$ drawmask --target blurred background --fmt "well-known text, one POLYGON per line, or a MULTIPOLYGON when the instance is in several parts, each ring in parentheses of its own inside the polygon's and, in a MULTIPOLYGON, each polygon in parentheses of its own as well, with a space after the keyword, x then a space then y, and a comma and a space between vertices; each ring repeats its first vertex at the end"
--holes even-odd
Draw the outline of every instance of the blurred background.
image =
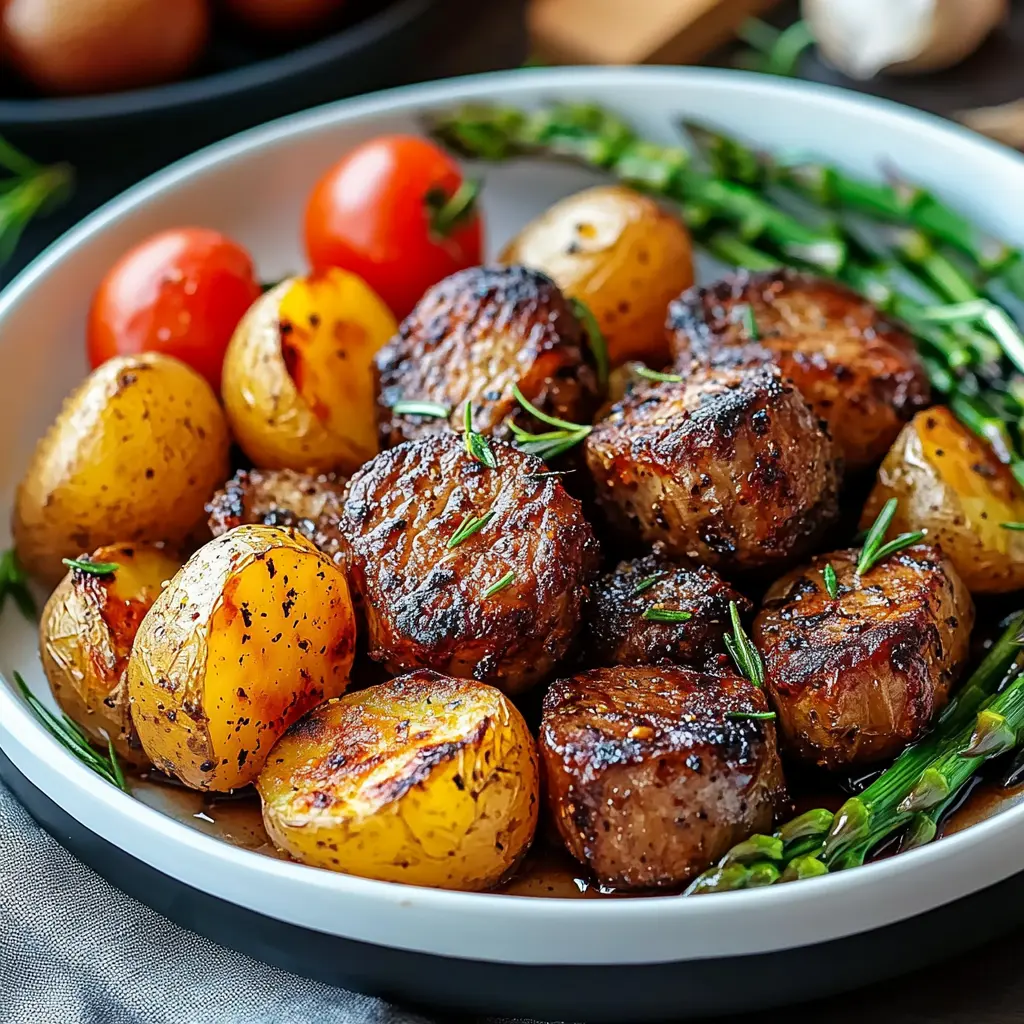
POLYGON ((1024 0, 673 0, 315 0, 0 0, 0 285, 86 213, 143 177, 206 144, 275 117, 337 98, 411 82, 526 65, 680 63, 734 66, 834 84, 882 95, 962 121, 1011 145, 1024 146, 1024 0))

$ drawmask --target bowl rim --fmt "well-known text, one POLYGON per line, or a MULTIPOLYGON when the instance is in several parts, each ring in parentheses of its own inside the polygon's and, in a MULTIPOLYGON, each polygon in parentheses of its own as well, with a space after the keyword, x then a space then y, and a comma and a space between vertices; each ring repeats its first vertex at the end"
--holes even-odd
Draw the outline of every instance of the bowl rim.
POLYGON ((388 5, 321 39, 306 43, 280 54, 204 75, 142 88, 77 96, 45 96, 16 99, 0 98, 0 124, 8 128, 51 125, 132 117, 172 110, 178 111, 208 101, 228 99, 251 90, 282 84, 313 69, 327 66, 370 48, 424 14, 438 0, 393 0, 388 5))
MULTIPOLYGON (((850 871, 789 886, 716 894, 697 900, 663 897, 617 900, 520 897, 497 893, 466 893, 369 880, 279 860, 233 846, 192 829, 114 789, 71 757, 31 716, 4 676, 0 678, 0 746, 29 781, 49 796, 63 791, 59 804, 88 828, 86 817, 133 822, 163 843, 198 855, 212 870, 201 878, 182 879, 175 867, 152 865, 200 889, 283 920, 334 932, 310 923, 307 908, 285 907, 256 886, 327 898, 344 897, 352 919, 386 905, 433 922, 434 931, 383 938, 371 922, 340 922, 344 936, 399 948, 486 960, 552 963, 530 948, 497 957, 435 930, 438 922, 457 917, 490 933, 495 916, 530 927, 575 928, 578 934, 619 931, 616 962, 663 962, 682 959, 676 946, 655 957, 649 951, 622 948, 621 929, 683 923, 694 936, 713 924, 719 939, 693 944, 704 958, 766 951, 766 928, 751 927, 757 914, 775 921, 803 916, 814 922, 813 941, 819 942, 879 927, 955 900, 1014 875, 1024 864, 1009 864, 1007 853, 1024 839, 1024 803, 932 845, 850 871), (902 886, 911 875, 931 869, 942 879, 943 891, 904 900, 902 886), (232 879, 229 892, 221 888, 234 873, 252 880, 242 891, 232 879), (846 920, 824 919, 837 903, 848 912, 846 920), (949 863, 981 865, 985 870, 952 870, 949 863)), ((613 68, 520 69, 400 87, 357 99, 342 100, 270 122, 198 151, 149 177, 91 214, 41 253, 0 294, 0 331, 6 316, 53 267, 140 204, 211 168, 311 133, 380 116, 495 95, 513 99, 520 91, 575 89, 616 80, 656 88, 680 88, 693 81, 748 101, 754 90, 760 102, 784 102, 797 95, 836 116, 867 107, 875 119, 931 137, 932 143, 976 147, 1016 174, 1024 173, 1024 156, 936 116, 829 86, 719 68, 613 68)), ((797 928, 771 938, 768 949, 805 945, 808 932, 797 928)), ((603 962, 565 942, 565 963, 603 962)))

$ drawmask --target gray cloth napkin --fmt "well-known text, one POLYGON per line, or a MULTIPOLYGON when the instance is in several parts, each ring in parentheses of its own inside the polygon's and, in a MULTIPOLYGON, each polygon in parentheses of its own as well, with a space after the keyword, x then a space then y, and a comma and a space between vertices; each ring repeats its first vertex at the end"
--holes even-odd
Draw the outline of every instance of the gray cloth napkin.
POLYGON ((429 1020, 378 1000, 309 981, 256 962, 179 927, 113 888, 74 858, 34 822, 0 782, 0 1024, 424 1024, 429 1020))

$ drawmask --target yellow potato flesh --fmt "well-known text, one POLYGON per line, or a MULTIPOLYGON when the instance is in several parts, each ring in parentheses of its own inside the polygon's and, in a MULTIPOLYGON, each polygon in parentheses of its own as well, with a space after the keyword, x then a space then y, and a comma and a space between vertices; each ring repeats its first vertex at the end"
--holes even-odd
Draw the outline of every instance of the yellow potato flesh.
POLYGON ((193 788, 224 791, 251 784, 277 738, 308 709, 345 691, 353 660, 356 625, 345 575, 300 535, 273 527, 245 525, 209 542, 182 568, 155 603, 140 627, 129 665, 128 682, 133 718, 143 746, 154 764, 193 788))
POLYGON ((478 890, 491 887, 512 870, 532 840, 537 818, 538 773, 534 742, 520 714, 500 692, 486 685, 424 672, 375 686, 314 709, 278 742, 258 781, 268 833, 277 845, 304 863, 376 879, 443 888, 478 890))
POLYGON ((235 438, 252 461, 263 468, 352 472, 378 452, 374 380, 371 367, 375 353, 397 330, 397 322, 384 304, 358 276, 332 268, 320 274, 284 281, 256 302, 237 328, 225 358, 222 393, 235 438))

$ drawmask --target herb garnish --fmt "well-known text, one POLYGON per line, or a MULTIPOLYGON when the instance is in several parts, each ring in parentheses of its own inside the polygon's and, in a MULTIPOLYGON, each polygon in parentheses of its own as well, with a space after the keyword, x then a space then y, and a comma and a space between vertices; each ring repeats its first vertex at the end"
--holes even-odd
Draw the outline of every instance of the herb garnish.
POLYGON ((772 711, 762 712, 753 712, 732 711, 726 712, 725 717, 731 719, 743 719, 768 721, 776 719, 776 713, 772 711))
POLYGON ((856 570, 858 576, 863 575, 880 562, 892 554, 923 539, 925 535, 924 530, 901 534, 889 543, 883 543, 884 537, 895 515, 898 503, 897 498, 890 498, 885 504, 866 536, 856 570))
POLYGON ((584 440, 592 431, 592 426, 573 423, 544 413, 527 400, 517 385, 513 385, 513 395, 524 409, 537 419, 558 429, 540 434, 532 434, 522 429, 511 420, 505 420, 515 436, 517 445, 521 450, 547 460, 558 456, 584 440))
POLYGON ((508 573, 485 590, 483 597, 486 598, 490 597, 509 586, 515 580, 515 572, 509 571, 508 573))
POLYGON ((443 404, 431 401, 415 400, 403 400, 396 401, 391 407, 391 411, 397 415, 414 415, 431 418, 449 418, 451 410, 443 404))
POLYGON ((577 298, 570 298, 570 305, 574 313, 584 328, 597 370, 599 384, 603 392, 607 388, 610 366, 606 340, 593 313, 587 305, 577 298))
POLYGON ((1004 522, 999 524, 1001 528, 1013 531, 1024 531, 1024 522, 1004 522))
POLYGON ((39 617, 35 601, 28 587, 27 577, 18 560, 14 548, 4 552, 0 558, 0 613, 2 613, 8 597, 12 598, 24 617, 32 623, 39 617))
POLYGON ((448 541, 446 546, 450 551, 461 544, 480 530, 492 519, 495 513, 493 511, 489 511, 478 517, 470 513, 466 515, 453 535, 448 541))
POLYGON ((111 741, 108 736, 108 751, 106 756, 97 751, 91 744, 84 730, 64 713, 58 717, 49 711, 29 689, 21 675, 16 670, 12 676, 22 696, 38 720, 65 749, 108 782, 125 792, 129 791, 121 766, 111 741))
POLYGON ((737 668, 756 688, 763 687, 765 677, 763 661, 759 652, 743 628, 736 601, 730 601, 729 609, 733 632, 724 636, 725 645, 737 668))
POLYGON ((632 368, 635 375, 657 382, 681 383, 684 379, 682 375, 674 373, 668 373, 654 370, 644 365, 638 365, 632 368))
POLYGON ((642 593, 654 585, 660 579, 668 575, 667 571, 660 571, 643 579, 637 583, 631 592, 631 596, 635 596, 642 593))
POLYGON ((739 309, 739 317, 740 321, 743 325, 748 338, 755 341, 760 339, 760 333, 753 309, 750 304, 746 304, 739 309))
POLYGON ((96 562, 87 557, 79 559, 62 558, 62 562, 71 569, 78 570, 93 575, 99 576, 110 575, 116 572, 120 567, 119 563, 111 562, 96 562))
POLYGON ((468 454, 475 460, 491 469, 497 469, 497 461, 485 437, 474 430, 472 424, 472 402, 467 398, 465 409, 465 444, 468 454))
POLYGON ((642 617, 646 620, 655 622, 666 623, 679 623, 687 621, 692 618, 692 613, 688 611, 682 610, 661 608, 656 606, 652 606, 645 610, 642 617))
POLYGON ((838 583, 835 571, 831 563, 827 563, 822 573, 826 590, 830 598, 836 599, 838 594, 838 583))

